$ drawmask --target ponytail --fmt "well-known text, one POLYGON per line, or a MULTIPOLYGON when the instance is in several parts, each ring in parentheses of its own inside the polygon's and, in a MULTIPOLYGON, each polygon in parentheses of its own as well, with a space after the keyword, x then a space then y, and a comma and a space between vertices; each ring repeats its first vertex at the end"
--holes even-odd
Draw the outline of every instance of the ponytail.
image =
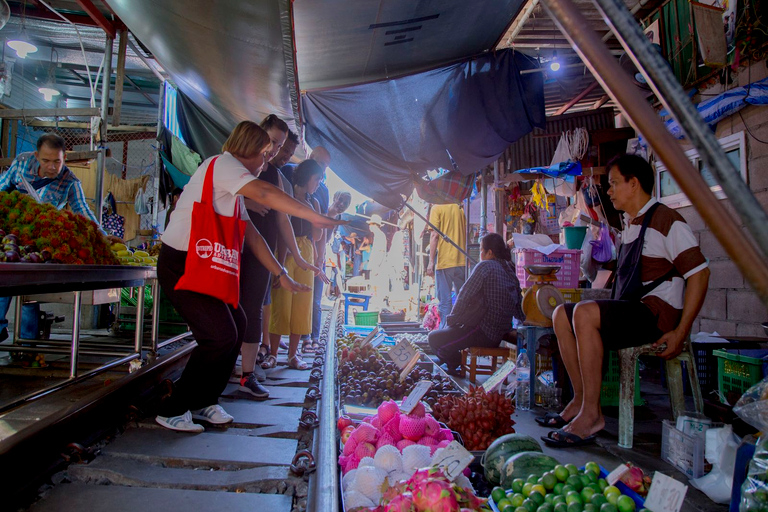
POLYGON ((481 238, 481 246, 483 250, 489 250, 493 253, 495 258, 499 260, 506 261, 511 263, 511 251, 503 239, 502 236, 496 233, 490 233, 481 238))

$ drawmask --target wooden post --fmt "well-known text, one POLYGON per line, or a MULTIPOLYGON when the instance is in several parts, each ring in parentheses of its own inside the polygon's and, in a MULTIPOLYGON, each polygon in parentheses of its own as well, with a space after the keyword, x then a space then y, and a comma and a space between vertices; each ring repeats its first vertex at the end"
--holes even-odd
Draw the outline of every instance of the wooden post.
POLYGON ((15 120, 11 120, 10 147, 8 155, 12 158, 16 159, 15 158, 17 155, 17 140, 19 121, 15 120))
POLYGON ((119 42, 115 89, 114 103, 112 117, 112 126, 119 126, 121 113, 123 89, 125 77, 125 65, 127 41, 127 31, 123 29, 119 31, 119 42))

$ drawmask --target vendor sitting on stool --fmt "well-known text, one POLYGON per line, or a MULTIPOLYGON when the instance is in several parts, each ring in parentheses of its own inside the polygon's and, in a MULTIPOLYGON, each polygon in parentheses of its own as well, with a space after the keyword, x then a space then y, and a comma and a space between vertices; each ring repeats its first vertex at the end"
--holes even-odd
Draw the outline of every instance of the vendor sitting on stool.
POLYGON ((461 288, 456 301, 447 319, 447 327, 433 331, 428 334, 429 344, 442 363, 446 364, 448 373, 455 374, 460 362, 460 351, 472 347, 498 347, 503 336, 511 330, 513 317, 523 320, 524 316, 521 307, 521 290, 514 266, 511 261, 511 253, 500 234, 492 233, 481 238, 480 261, 475 267, 469 278, 461 288))
POLYGON ((563 361, 574 389, 574 398, 559 415, 552 413, 536 420, 542 425, 562 429, 550 432, 543 440, 548 444, 559 447, 577 446, 595 442, 595 434, 606 425, 600 407, 600 396, 604 355, 610 351, 653 343, 667 346, 660 356, 669 360, 680 354, 705 298, 710 273, 695 236, 681 215, 653 199, 654 171, 648 162, 636 155, 622 155, 608 162, 610 188, 607 192, 615 208, 624 212, 622 239, 615 281, 610 300, 585 301, 558 306, 553 316, 554 329, 563 361))

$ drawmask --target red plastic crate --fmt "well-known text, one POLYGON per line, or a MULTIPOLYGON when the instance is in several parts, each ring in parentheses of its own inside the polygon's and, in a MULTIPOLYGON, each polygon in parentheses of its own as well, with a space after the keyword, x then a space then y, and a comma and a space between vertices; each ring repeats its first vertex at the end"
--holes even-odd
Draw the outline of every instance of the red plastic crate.
POLYGON ((556 288, 577 288, 580 274, 580 266, 581 250, 576 250, 562 249, 546 255, 534 249, 515 249, 515 255, 516 271, 521 287, 526 288, 532 286, 533 282, 528 280, 528 274, 524 267, 528 265, 545 265, 558 266, 562 269, 556 274, 557 280, 553 283, 556 288))

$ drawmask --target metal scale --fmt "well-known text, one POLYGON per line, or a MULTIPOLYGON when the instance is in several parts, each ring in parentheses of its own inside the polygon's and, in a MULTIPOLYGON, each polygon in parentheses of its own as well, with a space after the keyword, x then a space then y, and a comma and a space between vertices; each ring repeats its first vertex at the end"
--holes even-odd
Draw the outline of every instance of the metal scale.
POLYGON ((565 302, 563 295, 552 283, 557 279, 555 275, 561 268, 557 266, 543 265, 529 265, 524 267, 529 275, 528 280, 534 284, 527 289, 523 296, 522 309, 526 316, 524 325, 542 327, 553 327, 552 317, 556 307, 565 302))

